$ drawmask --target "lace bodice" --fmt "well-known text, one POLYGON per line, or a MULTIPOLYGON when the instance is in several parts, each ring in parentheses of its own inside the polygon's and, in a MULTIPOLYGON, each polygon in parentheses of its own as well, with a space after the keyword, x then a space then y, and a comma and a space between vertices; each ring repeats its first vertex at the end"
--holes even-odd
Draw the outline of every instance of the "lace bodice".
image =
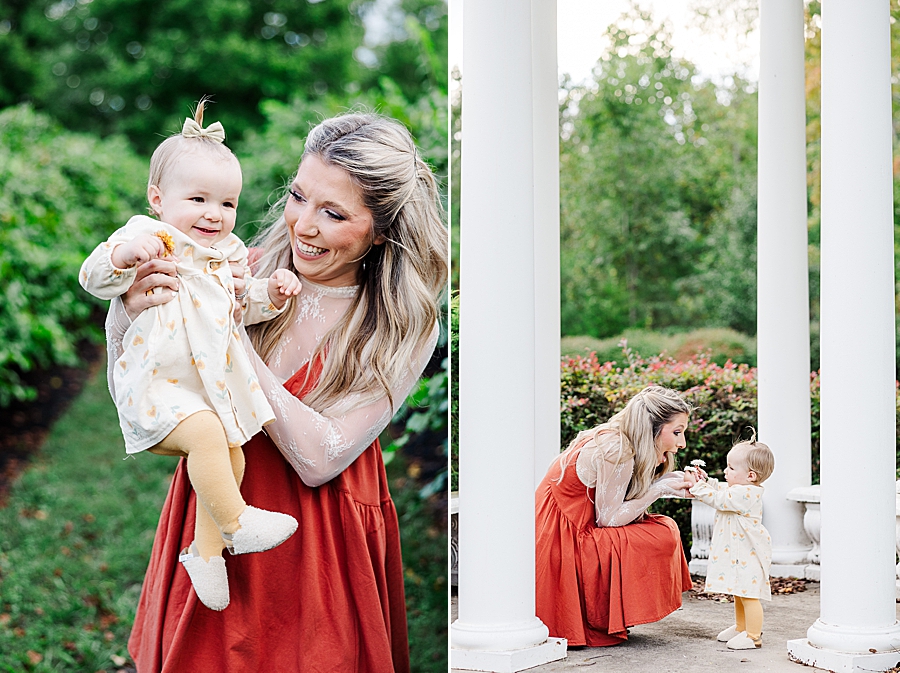
POLYGON ((594 499, 596 525, 600 527, 613 527, 626 525, 640 517, 653 502, 663 495, 688 497, 686 490, 674 490, 669 484, 684 482, 684 473, 679 471, 665 474, 652 483, 647 493, 640 497, 626 501, 625 497, 634 469, 634 458, 620 451, 621 441, 618 431, 611 430, 600 433, 596 440, 590 439, 580 448, 575 467, 578 478, 586 487, 596 489, 594 499))
MULTIPOLYGON (((287 330, 267 365, 259 358, 242 328, 243 341, 262 388, 275 413, 276 420, 263 428, 306 485, 316 487, 332 479, 349 466, 378 436, 387 425, 396 411, 383 393, 374 393, 370 396, 350 395, 319 413, 289 393, 282 385, 308 361, 317 344, 346 311, 357 290, 353 287, 324 287, 302 278, 302 291, 295 299, 299 304, 297 319, 287 330)), ((409 365, 402 379, 391 391, 395 406, 399 407, 417 382, 437 342, 439 328, 436 324, 430 337, 409 365)), ((129 323, 120 299, 115 299, 111 305, 107 326, 108 344, 121 343, 121 325, 129 323)))

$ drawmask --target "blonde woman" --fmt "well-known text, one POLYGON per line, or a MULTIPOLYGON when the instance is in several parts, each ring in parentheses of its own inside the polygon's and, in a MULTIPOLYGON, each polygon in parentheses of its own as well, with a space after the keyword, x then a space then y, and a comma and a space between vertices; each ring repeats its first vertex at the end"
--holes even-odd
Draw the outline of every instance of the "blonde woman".
POLYGON ((684 472, 673 471, 677 451, 685 447, 685 438, 691 407, 673 390, 651 385, 637 394, 606 423, 580 433, 552 465, 536 492, 536 608, 538 617, 548 626, 551 636, 567 638, 570 646, 608 646, 627 640, 627 627, 659 620, 681 606, 681 594, 692 586, 677 527, 670 518, 645 512, 662 495, 690 496, 684 472))
MULTIPOLYGON (((299 169, 259 239, 258 275, 284 267, 298 274, 304 286, 287 312, 265 324, 249 328, 245 346, 277 419, 244 446, 246 467, 241 488, 246 499, 293 515, 300 523, 296 533, 261 562, 248 556, 229 557, 226 563, 234 568, 230 607, 221 613, 204 609, 175 567, 177 551, 190 535, 193 496, 182 465, 176 474, 164 506, 129 646, 139 671, 340 671, 409 671, 409 664, 398 521, 388 489, 377 437, 418 379, 434 348, 438 334, 439 301, 447 279, 447 239, 435 180, 403 125, 375 114, 348 114, 323 121, 309 133, 299 169)), ((124 303, 132 316, 170 293, 144 295, 150 287, 173 287, 175 280, 160 259, 145 264, 124 303)), ((243 291, 239 270, 234 279, 237 294, 243 291)))

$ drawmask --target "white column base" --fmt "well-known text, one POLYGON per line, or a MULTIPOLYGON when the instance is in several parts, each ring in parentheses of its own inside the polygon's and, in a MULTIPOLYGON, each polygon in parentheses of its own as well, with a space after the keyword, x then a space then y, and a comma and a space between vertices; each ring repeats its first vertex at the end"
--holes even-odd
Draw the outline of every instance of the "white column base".
POLYGON ((792 661, 835 673, 871 673, 877 671, 888 671, 900 665, 900 652, 852 653, 820 648, 811 645, 806 638, 787 641, 788 656, 792 661))
POLYGON ((811 645, 837 651, 848 651, 864 653, 891 652, 900 662, 900 622, 896 621, 889 626, 872 628, 836 625, 823 622, 820 617, 809 629, 807 635, 811 645))
POLYGON ((704 558, 692 558, 689 563, 689 572, 693 575, 697 575, 705 577, 706 575, 708 564, 708 559, 704 558))
POLYGON ((466 623, 458 619, 451 624, 451 645, 467 650, 479 650, 494 651, 517 650, 541 644, 547 641, 549 636, 549 629, 536 616, 525 621, 508 623, 466 623))
POLYGON ((566 658, 567 654, 567 640, 560 638, 551 638, 543 643, 522 649, 502 651, 458 649, 452 646, 450 650, 450 664, 452 669, 483 671, 499 673, 514 673, 555 661, 566 658))

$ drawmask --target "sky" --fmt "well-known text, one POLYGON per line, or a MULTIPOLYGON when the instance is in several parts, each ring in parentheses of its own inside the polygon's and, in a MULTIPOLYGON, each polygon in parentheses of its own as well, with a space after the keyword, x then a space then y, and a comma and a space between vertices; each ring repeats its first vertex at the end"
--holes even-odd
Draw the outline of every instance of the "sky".
MULTIPOLYGON (((671 24, 673 45, 676 56, 683 56, 697 65, 701 73, 715 79, 737 71, 743 72, 749 79, 756 80, 758 73, 758 35, 752 34, 740 48, 736 37, 704 34, 695 25, 695 15, 691 7, 697 0, 641 0, 638 4, 645 9, 649 9, 656 20, 667 19, 671 24)), ((607 27, 631 6, 631 0, 557 0, 558 31, 558 64, 560 73, 568 73, 577 84, 587 78, 604 48, 602 37, 607 27)), ((450 65, 462 65, 462 33, 461 0, 450 0, 450 65)))

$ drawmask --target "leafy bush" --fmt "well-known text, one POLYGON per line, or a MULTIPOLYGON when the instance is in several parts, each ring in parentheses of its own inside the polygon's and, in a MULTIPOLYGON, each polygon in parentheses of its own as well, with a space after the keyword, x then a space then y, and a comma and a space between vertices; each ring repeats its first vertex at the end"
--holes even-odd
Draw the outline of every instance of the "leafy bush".
MULTIPOLYGON (((612 362, 603 362, 594 354, 564 358, 562 363, 561 392, 562 450, 580 431, 601 424, 623 408, 632 396, 648 385, 655 384, 681 391, 684 397, 694 408, 688 429, 686 449, 678 455, 679 466, 685 466, 695 459, 705 460, 709 473, 719 477, 724 468, 726 454, 737 440, 748 436, 747 427, 757 427, 757 369, 728 362, 721 366, 702 356, 683 362, 661 356, 642 359, 626 348, 622 354, 627 366, 618 367, 612 362)), ((820 377, 816 371, 810 375, 811 415, 812 483, 819 483, 820 397, 820 377)), ((690 503, 680 500, 661 500, 653 505, 653 510, 673 517, 679 525, 686 548, 689 543, 690 525, 690 503)))
POLYGON ((0 408, 14 399, 26 399, 34 394, 22 383, 19 374, 32 368, 78 363, 77 344, 86 337, 98 338, 97 319, 92 314, 104 305, 80 289, 77 278, 81 263, 93 247, 145 206, 146 167, 119 136, 102 140, 87 135, 68 132, 49 118, 24 105, 0 111, 0 408))
POLYGON ((647 330, 627 330, 620 336, 604 339, 598 339, 587 336, 567 336, 562 338, 561 349, 563 355, 574 356, 595 352, 601 362, 611 361, 624 364, 623 350, 620 344, 624 340, 633 353, 646 357, 664 354, 679 360, 687 360, 699 353, 705 353, 710 361, 723 365, 728 361, 756 366, 756 342, 754 338, 728 328, 701 328, 689 332, 669 333, 647 330))
POLYGON ((684 464, 695 458, 702 459, 714 469, 723 462, 723 457, 748 426, 755 426, 757 415, 757 391, 756 370, 744 364, 738 365, 728 362, 722 367, 702 357, 682 362, 669 358, 653 357, 645 360, 626 349, 627 365, 619 368, 612 362, 601 363, 595 354, 564 358, 562 365, 562 410, 561 417, 563 448, 581 431, 604 422, 624 407, 628 400, 647 385, 655 384, 682 391, 686 400, 695 407, 688 430, 689 446, 680 457, 684 464))
POLYGON ((453 295, 450 305, 450 387, 450 398, 451 402, 450 413, 451 481, 451 491, 457 491, 459 487, 458 482, 459 434, 459 368, 458 364, 459 352, 459 292, 453 295))
MULTIPOLYGON (((631 397, 648 385, 655 384, 681 391, 684 397, 694 408, 687 432, 687 448, 678 455, 679 466, 688 465, 692 459, 704 459, 710 472, 715 473, 724 468, 726 454, 738 438, 746 436, 745 428, 757 424, 757 371, 744 364, 738 365, 728 362, 723 367, 701 357, 681 363, 671 358, 653 357, 644 360, 625 348, 626 367, 618 367, 612 362, 601 363, 593 352, 590 356, 564 358, 562 366, 562 448, 566 447, 578 432, 604 422, 624 407, 631 397)), ((685 550, 690 547, 690 501, 662 499, 653 504, 652 510, 672 517, 678 525, 685 550)))

